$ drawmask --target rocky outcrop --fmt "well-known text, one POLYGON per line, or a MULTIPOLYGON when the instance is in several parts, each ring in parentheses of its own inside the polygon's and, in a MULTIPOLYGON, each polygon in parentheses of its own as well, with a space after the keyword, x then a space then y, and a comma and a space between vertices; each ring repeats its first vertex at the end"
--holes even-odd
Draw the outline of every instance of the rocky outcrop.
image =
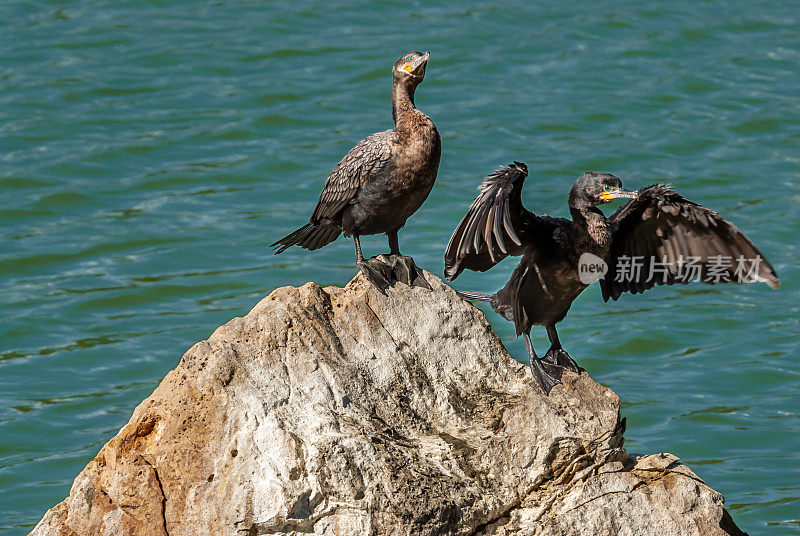
POLYGON ((619 397, 584 374, 567 373, 548 398, 543 395, 527 368, 510 357, 480 312, 427 272, 432 291, 399 284, 382 295, 358 276, 343 289, 312 284, 276 289, 249 313, 218 328, 208 340, 196 344, 135 411, 131 419, 75 479, 69 497, 46 513, 31 535, 251 535, 269 534, 636 535, 741 535, 723 508, 723 498, 669 453, 634 457, 622 449, 624 422, 619 419, 619 397))

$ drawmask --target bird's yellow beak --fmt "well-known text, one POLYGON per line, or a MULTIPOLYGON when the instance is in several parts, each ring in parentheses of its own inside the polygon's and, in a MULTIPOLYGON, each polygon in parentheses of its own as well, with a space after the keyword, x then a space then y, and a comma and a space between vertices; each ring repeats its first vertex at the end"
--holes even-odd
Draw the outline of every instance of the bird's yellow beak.
POLYGON ((636 198, 638 193, 621 188, 612 187, 603 191, 600 196, 603 200, 609 201, 620 198, 636 198))

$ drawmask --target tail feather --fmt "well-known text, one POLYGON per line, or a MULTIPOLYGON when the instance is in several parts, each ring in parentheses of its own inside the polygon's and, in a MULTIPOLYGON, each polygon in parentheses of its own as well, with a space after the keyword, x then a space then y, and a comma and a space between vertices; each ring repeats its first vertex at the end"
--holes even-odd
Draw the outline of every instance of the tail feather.
POLYGON ((328 227, 318 226, 312 223, 309 223, 277 241, 268 247, 276 249, 274 254, 279 254, 294 245, 310 250, 318 249, 337 239, 341 231, 336 227, 328 227))
POLYGON ((456 293, 464 299, 471 300, 478 300, 483 301, 490 302, 493 296, 492 294, 488 294, 479 292, 467 291, 458 291, 457 289, 456 293))

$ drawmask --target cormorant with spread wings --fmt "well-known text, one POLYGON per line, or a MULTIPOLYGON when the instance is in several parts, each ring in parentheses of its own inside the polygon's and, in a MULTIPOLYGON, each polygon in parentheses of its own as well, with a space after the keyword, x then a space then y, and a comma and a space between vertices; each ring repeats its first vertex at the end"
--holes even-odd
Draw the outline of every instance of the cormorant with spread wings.
POLYGON ((415 88, 424 78, 429 53, 409 52, 394 62, 392 103, 395 128, 371 135, 354 146, 329 175, 309 223, 271 245, 277 255, 293 245, 310 250, 318 249, 335 240, 341 233, 354 238, 356 263, 371 282, 382 290, 398 282, 431 288, 411 258, 400 255, 397 232, 426 199, 435 182, 441 153, 440 137, 432 120, 416 108, 414 101, 415 88), (364 260, 361 250, 360 235, 387 233, 391 253, 364 260))
POLYGON ((578 372, 578 366, 562 347, 555 327, 566 315, 572 303, 588 285, 602 275, 602 271, 593 277, 589 267, 609 269, 600 280, 603 299, 617 300, 623 292, 640 293, 658 284, 684 284, 698 280, 708 283, 763 281, 773 288, 779 288, 779 281, 774 269, 752 242, 736 227, 713 211, 681 196, 665 185, 657 184, 643 187, 636 192, 624 190, 620 179, 611 174, 591 172, 583 173, 571 189, 568 202, 572 220, 533 214, 523 207, 520 194, 528 169, 523 163, 516 162, 486 178, 479 187, 480 193, 452 235, 445 254, 445 276, 452 281, 464 270, 486 271, 509 255, 523 256, 505 287, 494 294, 459 292, 464 298, 488 301, 496 312, 515 324, 517 336, 523 336, 533 372, 546 394, 559 383, 563 368, 578 372), (529 338, 532 325, 543 325, 552 345, 543 358, 537 357, 529 338), (631 198, 629 202, 608 218, 596 207, 617 198, 631 198))

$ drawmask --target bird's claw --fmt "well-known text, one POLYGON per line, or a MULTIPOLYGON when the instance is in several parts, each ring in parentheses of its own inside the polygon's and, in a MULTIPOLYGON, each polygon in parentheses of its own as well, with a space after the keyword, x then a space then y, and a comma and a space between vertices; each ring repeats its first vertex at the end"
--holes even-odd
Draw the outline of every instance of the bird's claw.
POLYGON ((574 372, 580 372, 581 369, 578 365, 563 348, 552 348, 552 346, 544 356, 543 355, 542 361, 551 365, 558 366, 574 372))
POLYGON ((530 362, 531 371, 544 392, 548 396, 553 387, 561 383, 561 376, 563 367, 549 363, 540 358, 533 358, 530 362))
POLYGON ((398 281, 410 286, 416 286, 431 289, 421 270, 415 264, 413 258, 400 255, 386 255, 382 254, 356 263, 364 275, 371 283, 383 293, 398 281))

